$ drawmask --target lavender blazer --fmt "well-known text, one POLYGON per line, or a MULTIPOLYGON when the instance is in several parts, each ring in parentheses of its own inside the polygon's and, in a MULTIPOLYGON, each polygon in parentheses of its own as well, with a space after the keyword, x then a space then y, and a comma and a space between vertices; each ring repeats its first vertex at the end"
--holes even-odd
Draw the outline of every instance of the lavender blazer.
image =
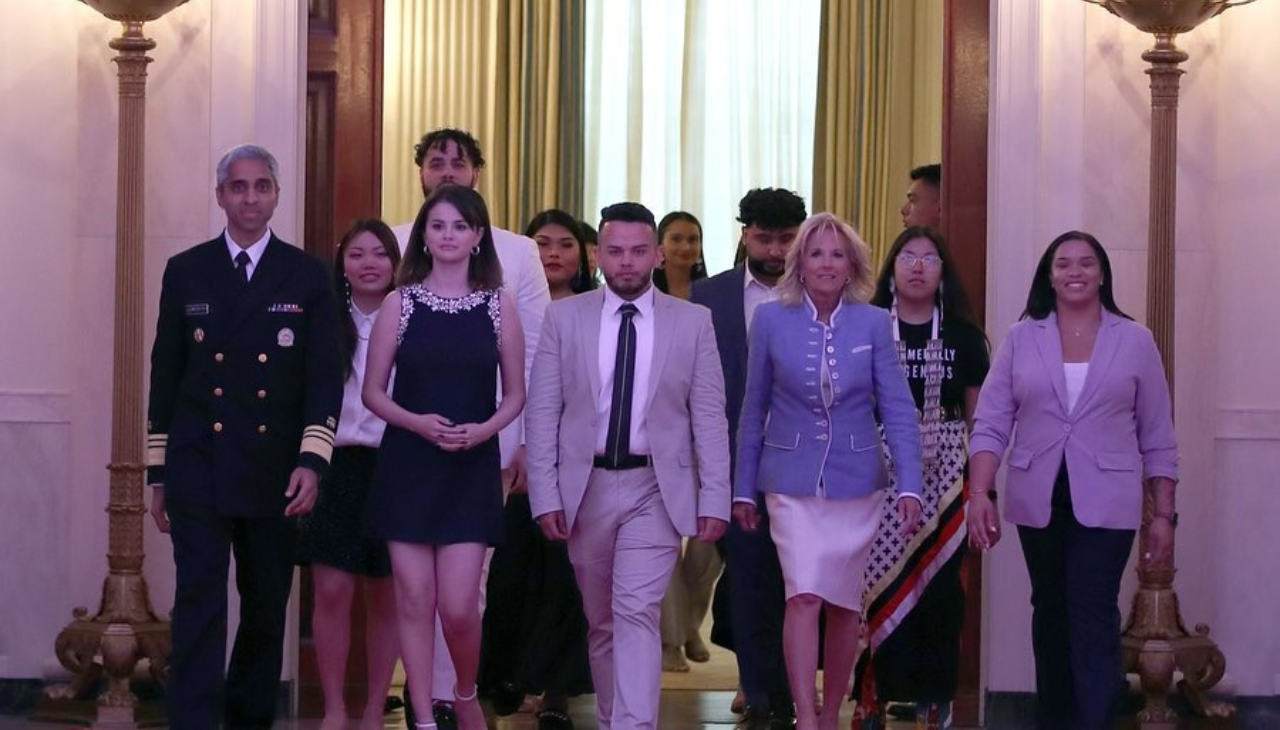
POLYGON ((1013 327, 999 350, 980 394, 970 446, 971 453, 992 452, 999 458, 1009 449, 1004 505, 1006 519, 1016 524, 1043 528, 1050 520, 1052 491, 1059 468, 1065 455, 1075 516, 1085 526, 1132 530, 1140 526, 1144 480, 1162 476, 1176 481, 1178 460, 1169 389, 1153 337, 1144 326, 1104 311, 1085 382, 1074 409, 1068 414, 1060 335, 1055 313, 1042 320, 1024 320, 1013 327))

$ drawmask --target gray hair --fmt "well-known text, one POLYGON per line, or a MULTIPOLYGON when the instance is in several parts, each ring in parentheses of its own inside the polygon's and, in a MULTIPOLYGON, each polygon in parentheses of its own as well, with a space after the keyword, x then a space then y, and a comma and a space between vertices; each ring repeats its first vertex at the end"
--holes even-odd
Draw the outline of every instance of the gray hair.
POLYGON ((260 146, 249 144, 244 144, 232 148, 225 153, 219 161, 216 168, 216 187, 221 188, 228 178, 230 167, 233 163, 243 160, 256 160, 266 164, 273 183, 278 187, 278 164, 274 156, 267 150, 260 146))

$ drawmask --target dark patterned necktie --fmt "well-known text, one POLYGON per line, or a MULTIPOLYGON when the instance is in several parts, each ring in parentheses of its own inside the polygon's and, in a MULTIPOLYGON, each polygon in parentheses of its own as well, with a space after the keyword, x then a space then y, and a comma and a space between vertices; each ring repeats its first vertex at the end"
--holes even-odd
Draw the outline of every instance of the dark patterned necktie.
POLYGON ((606 457, 616 462, 629 454, 630 442, 631 413, 636 361, 636 330, 632 319, 639 312, 635 304, 625 303, 616 310, 621 316, 618 334, 611 404, 605 453, 606 457))
POLYGON ((236 255, 235 260, 237 273, 240 280, 244 285, 249 281, 248 268, 251 261, 250 255, 245 251, 241 251, 236 255))

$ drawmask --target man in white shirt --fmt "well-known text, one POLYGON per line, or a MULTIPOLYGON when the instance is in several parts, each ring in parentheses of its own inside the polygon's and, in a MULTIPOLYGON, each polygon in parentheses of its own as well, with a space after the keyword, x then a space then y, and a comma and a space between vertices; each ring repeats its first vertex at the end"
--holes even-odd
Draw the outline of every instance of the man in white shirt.
MULTIPOLYGON (((525 338, 525 375, 527 384, 550 295, 536 243, 531 239, 494 226, 492 230, 496 251, 503 270, 504 287, 515 299, 525 338)), ((414 148, 424 198, 441 185, 454 184, 475 188, 485 161, 478 141, 466 131, 443 127, 425 134, 414 148)), ((521 415, 499 434, 504 485, 509 491, 519 493, 527 490, 523 420, 521 415)), ((434 713, 441 730, 457 727, 451 706, 456 676, 449 652, 437 651, 433 676, 433 699, 434 713)), ((406 248, 412 226, 411 222, 392 228, 402 251, 406 248)), ((436 646, 444 646, 443 634, 438 619, 436 646)), ((485 577, 482 577, 481 607, 483 613, 485 577)), ((413 710, 406 691, 406 704, 413 710)))
MULTIPOLYGON (((778 558, 767 527, 748 533, 731 524, 723 542, 727 570, 717 585, 713 613, 712 641, 736 652, 744 707, 739 727, 748 730, 769 728, 771 720, 788 728, 795 718, 782 655, 782 626, 785 598, 778 558)), ((750 190, 739 203, 739 219, 746 258, 742 265, 694 284, 690 301, 710 308, 725 380, 727 420, 733 452, 747 374, 747 337, 757 306, 776 298, 774 287, 783 272, 786 255, 807 215, 804 201, 792 191, 766 188, 750 190)))

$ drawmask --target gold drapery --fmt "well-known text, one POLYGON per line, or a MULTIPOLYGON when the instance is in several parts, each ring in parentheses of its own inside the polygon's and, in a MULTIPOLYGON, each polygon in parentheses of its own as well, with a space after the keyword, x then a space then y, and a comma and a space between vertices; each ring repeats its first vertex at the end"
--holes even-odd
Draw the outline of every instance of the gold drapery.
POLYGON ((943 18, 943 4, 935 0, 823 0, 814 153, 814 211, 830 211, 851 222, 871 247, 876 266, 901 228, 899 209, 904 201, 911 167, 941 161, 943 18))
POLYGON ((383 217, 393 224, 413 219, 423 199, 412 149, 423 133, 444 126, 467 130, 478 138, 487 161, 478 188, 487 201, 494 225, 519 231, 533 214, 547 207, 561 207, 576 213, 582 206, 582 112, 584 0, 386 0, 383 123, 383 217))

